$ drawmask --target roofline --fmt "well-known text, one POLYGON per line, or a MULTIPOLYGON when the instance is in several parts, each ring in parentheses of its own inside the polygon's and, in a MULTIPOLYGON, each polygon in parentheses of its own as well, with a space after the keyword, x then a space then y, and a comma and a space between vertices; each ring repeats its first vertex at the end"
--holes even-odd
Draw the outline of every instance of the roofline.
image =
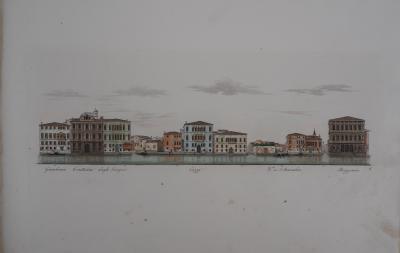
POLYGON ((191 122, 185 122, 184 125, 214 125, 214 124, 203 121, 195 121, 191 122), (201 124, 196 124, 194 123, 198 123, 201 122, 201 124))
POLYGON ((162 133, 164 134, 181 134, 181 132, 177 131, 169 131, 167 132, 162 133))
POLYGON ((70 126, 70 124, 66 123, 57 122, 53 122, 43 123, 42 122, 38 125, 42 126, 40 125, 49 125, 54 124, 61 125, 70 126))
POLYGON ((358 118, 351 116, 342 116, 344 117, 340 117, 331 119, 330 118, 328 122, 335 121, 361 121, 365 122, 365 120, 363 119, 358 118), (346 118, 352 118, 350 119, 344 119, 346 118))
POLYGON ((292 135, 297 135, 308 136, 306 134, 298 133, 291 133, 287 134, 287 136, 292 135))
POLYGON ((220 129, 222 130, 213 131, 214 134, 219 134, 223 135, 221 134, 230 135, 247 135, 247 133, 239 132, 228 130, 220 129))
POLYGON ((68 120, 73 121, 104 121, 102 122, 107 121, 118 121, 127 122, 131 123, 131 121, 122 119, 115 119, 99 118, 86 119, 76 118, 72 118, 68 120))

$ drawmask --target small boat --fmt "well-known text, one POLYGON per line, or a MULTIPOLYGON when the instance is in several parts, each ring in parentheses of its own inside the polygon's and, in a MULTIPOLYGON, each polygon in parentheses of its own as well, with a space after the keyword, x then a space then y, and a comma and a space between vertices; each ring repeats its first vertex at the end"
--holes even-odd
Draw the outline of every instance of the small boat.
POLYGON ((145 151, 140 151, 142 152, 139 152, 136 154, 141 155, 145 155, 149 154, 145 151))

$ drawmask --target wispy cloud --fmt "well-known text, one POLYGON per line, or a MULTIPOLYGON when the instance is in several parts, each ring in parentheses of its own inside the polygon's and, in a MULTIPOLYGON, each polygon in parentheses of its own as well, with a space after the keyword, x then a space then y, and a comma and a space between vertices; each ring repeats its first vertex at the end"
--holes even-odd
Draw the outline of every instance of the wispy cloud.
POLYGON ((123 89, 117 90, 114 91, 114 95, 121 96, 130 96, 149 97, 157 97, 162 96, 167 94, 168 93, 164 90, 151 88, 140 86, 135 86, 127 89, 123 89))
POLYGON ((211 94, 219 94, 229 96, 240 94, 248 94, 253 95, 268 94, 260 90, 255 86, 251 86, 245 85, 240 82, 234 81, 230 79, 222 79, 224 80, 219 80, 214 83, 214 84, 207 86, 194 85, 188 87, 196 91, 211 94))
POLYGON ((283 114, 295 115, 300 116, 311 116, 311 113, 308 111, 300 111, 292 110, 288 110, 286 111, 276 111, 283 114))
POLYGON ((75 91, 71 89, 67 89, 63 90, 54 90, 47 93, 44 93, 45 96, 56 98, 74 98, 83 97, 87 97, 87 95, 85 95, 79 92, 75 91))
POLYGON ((335 92, 354 92, 352 88, 352 86, 345 84, 328 84, 326 85, 322 85, 311 88, 292 89, 288 89, 285 91, 290 92, 291 92, 299 94, 304 94, 318 96, 322 96, 328 94, 326 93, 335 92))

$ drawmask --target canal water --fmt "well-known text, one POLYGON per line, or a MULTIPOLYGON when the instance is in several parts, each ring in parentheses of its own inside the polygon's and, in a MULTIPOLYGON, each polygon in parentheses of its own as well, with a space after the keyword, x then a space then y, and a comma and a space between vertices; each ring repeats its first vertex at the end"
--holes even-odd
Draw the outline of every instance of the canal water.
POLYGON ((370 165, 370 161, 369 157, 346 156, 332 156, 325 154, 318 156, 285 156, 281 157, 271 156, 263 156, 250 154, 248 155, 195 155, 191 154, 183 155, 181 154, 177 155, 155 154, 143 155, 134 154, 130 155, 39 155, 39 164, 83 164, 116 165, 265 165, 350 165, 370 165))

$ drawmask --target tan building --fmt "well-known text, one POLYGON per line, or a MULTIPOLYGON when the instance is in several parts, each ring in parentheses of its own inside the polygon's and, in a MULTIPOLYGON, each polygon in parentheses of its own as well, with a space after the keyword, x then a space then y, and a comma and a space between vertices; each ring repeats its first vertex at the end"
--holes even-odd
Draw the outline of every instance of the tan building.
POLYGON ((313 134, 311 135, 306 135, 305 140, 305 142, 304 153, 313 154, 321 154, 322 152, 322 139, 319 134, 318 136, 316 133, 314 128, 313 134))
POLYGON ((306 135, 299 133, 294 133, 287 135, 287 143, 286 141, 287 150, 288 154, 321 154, 322 152, 322 138, 318 135, 316 134, 315 129, 312 135, 306 135))
POLYGON ((158 152, 162 152, 163 150, 163 144, 162 140, 158 137, 154 137, 139 135, 134 135, 131 139, 131 144, 133 141, 134 152, 137 153, 145 153, 149 152, 151 153, 158 152))
POLYGON ((172 131, 168 132, 164 132, 163 137, 163 148, 165 152, 178 152, 182 151, 182 140, 181 133, 176 131, 172 131))
POLYGON ((253 153, 259 155, 263 155, 274 154, 277 152, 276 147, 276 143, 272 142, 258 140, 254 142, 253 142, 250 144, 251 148, 251 153, 253 153))
POLYGON ((214 141, 213 140, 214 146, 214 153, 219 154, 229 153, 236 154, 246 154, 247 152, 247 134, 245 133, 238 132, 226 130, 218 130, 213 133, 214 141))
POLYGON ((153 139, 151 140, 147 140, 145 144, 145 147, 144 152, 151 152, 149 153, 161 152, 163 151, 163 147, 162 142, 161 140, 153 139))
POLYGON ((306 135, 299 133, 290 133, 292 134, 288 134, 286 138, 286 142, 287 150, 288 154, 300 154, 304 152, 305 148, 306 139, 306 135))
POLYGON ((136 153, 140 152, 144 152, 146 148, 146 142, 152 139, 150 136, 139 135, 135 135, 131 137, 131 143, 133 144, 133 148, 136 153))
POLYGON ((102 119, 103 127, 103 133, 104 141, 103 145, 104 149, 104 153, 130 153, 132 149, 129 145, 130 144, 131 126, 130 121, 126 120, 118 119, 102 119))
POLYGON ((365 120, 347 116, 344 117, 342 117, 329 120, 328 124, 329 126, 329 132, 328 149, 329 153, 334 154, 352 153, 353 154, 368 155, 369 147, 369 135, 368 130, 365 129, 365 120))
POLYGON ((259 155, 279 154, 285 152, 286 148, 285 149, 286 145, 274 142, 259 140, 257 140, 249 144, 249 151, 254 154, 259 155))

